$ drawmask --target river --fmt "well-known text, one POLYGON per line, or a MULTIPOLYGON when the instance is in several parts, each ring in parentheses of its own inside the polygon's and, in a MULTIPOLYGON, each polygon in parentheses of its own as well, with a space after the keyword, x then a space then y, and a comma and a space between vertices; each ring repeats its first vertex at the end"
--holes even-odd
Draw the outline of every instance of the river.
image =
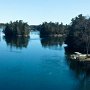
POLYGON ((82 68, 82 64, 81 66, 78 64, 69 60, 65 51, 65 46, 66 46, 61 38, 49 38, 43 39, 39 38, 39 34, 36 32, 31 32, 30 37, 31 38, 7 38, 2 35, 1 34, 0 43, 0 90, 90 90, 90 74, 86 71, 87 70, 82 68))

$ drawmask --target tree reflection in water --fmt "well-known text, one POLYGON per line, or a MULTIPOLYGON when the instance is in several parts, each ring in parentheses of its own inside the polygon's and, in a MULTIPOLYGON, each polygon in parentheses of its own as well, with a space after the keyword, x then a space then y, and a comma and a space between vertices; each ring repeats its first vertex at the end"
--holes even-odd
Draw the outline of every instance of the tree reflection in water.
POLYGON ((47 37, 49 38, 45 38, 41 39, 41 43, 42 47, 47 48, 49 48, 52 49, 50 48, 55 49, 61 49, 59 48, 63 45, 64 41, 65 38, 63 37, 47 37))
POLYGON ((27 48, 29 41, 30 37, 8 37, 4 36, 3 38, 6 42, 7 46, 11 46, 9 47, 14 48, 15 47, 17 49, 27 48))
POLYGON ((77 90, 90 90, 90 62, 80 62, 75 60, 71 60, 67 55, 67 60, 66 58, 67 62, 67 63, 70 69, 77 80, 78 82, 77 90))

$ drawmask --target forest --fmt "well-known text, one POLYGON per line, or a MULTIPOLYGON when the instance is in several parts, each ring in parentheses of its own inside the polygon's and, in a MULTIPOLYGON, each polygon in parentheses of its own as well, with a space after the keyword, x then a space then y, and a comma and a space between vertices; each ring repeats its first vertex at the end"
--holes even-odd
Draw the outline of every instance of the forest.
POLYGON ((54 22, 56 23, 52 22, 43 22, 42 24, 38 25, 28 25, 28 23, 21 21, 23 20, 18 20, 14 22, 11 21, 10 23, 2 24, 0 24, 5 26, 5 29, 4 27, 3 32, 7 38, 8 35, 9 37, 12 36, 24 36, 26 37, 30 35, 30 32, 31 30, 36 31, 36 30, 40 32, 40 36, 41 38, 52 37, 50 38, 55 37, 57 37, 62 38, 60 37, 65 37, 64 42, 65 40, 65 43, 69 46, 65 49, 68 51, 73 51, 71 52, 76 51, 83 52, 88 54, 90 51, 90 17, 84 16, 81 14, 80 14, 74 18, 72 18, 71 23, 67 25, 68 24, 64 25, 63 23, 54 22))
POLYGON ((37 29, 38 30, 40 31, 40 35, 41 39, 43 37, 53 37, 51 36, 56 37, 61 37, 67 34, 67 31, 68 25, 63 25, 63 23, 59 24, 57 21, 56 23, 52 22, 46 23, 48 22, 44 22, 44 23, 38 26, 37 29))
POLYGON ((90 51, 90 17, 84 16, 81 14, 77 16, 78 17, 73 18, 70 24, 68 29, 68 33, 65 41, 66 43, 67 45, 68 43, 68 51, 73 51, 71 52, 76 51, 86 53, 88 54, 90 51))
POLYGON ((29 36, 30 30, 29 25, 25 22, 24 22, 21 20, 18 21, 18 20, 14 22, 10 21, 10 23, 6 23, 5 26, 5 30, 4 28, 3 32, 5 35, 6 36, 13 36, 11 37, 15 36, 13 37, 18 36, 25 36, 25 37, 29 36))

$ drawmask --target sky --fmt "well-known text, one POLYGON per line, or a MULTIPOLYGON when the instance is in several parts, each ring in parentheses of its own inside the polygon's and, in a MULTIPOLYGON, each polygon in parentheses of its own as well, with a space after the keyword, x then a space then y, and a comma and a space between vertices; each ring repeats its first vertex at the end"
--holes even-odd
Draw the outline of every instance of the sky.
POLYGON ((0 23, 5 23, 10 21, 23 20, 24 22, 28 22, 28 24, 32 25, 36 25, 41 24, 46 21, 48 22, 52 21, 53 22, 59 22, 59 23, 63 22, 64 24, 68 24, 70 23, 72 18, 76 17, 77 15, 82 14, 86 16, 89 16, 90 14, 90 0, 0 0, 0 23))

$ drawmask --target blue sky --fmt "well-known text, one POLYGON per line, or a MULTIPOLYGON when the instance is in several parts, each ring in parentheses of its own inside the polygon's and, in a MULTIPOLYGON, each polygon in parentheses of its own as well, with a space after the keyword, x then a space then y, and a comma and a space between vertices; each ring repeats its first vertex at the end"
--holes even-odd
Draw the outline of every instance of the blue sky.
POLYGON ((64 24, 68 24, 70 23, 72 18, 82 13, 84 15, 89 16, 90 14, 90 0, 0 0, 0 22, 9 22, 11 20, 13 21, 18 20, 22 20, 29 23, 30 24, 40 24, 45 21, 50 22, 48 21, 59 22, 63 22, 64 24))

